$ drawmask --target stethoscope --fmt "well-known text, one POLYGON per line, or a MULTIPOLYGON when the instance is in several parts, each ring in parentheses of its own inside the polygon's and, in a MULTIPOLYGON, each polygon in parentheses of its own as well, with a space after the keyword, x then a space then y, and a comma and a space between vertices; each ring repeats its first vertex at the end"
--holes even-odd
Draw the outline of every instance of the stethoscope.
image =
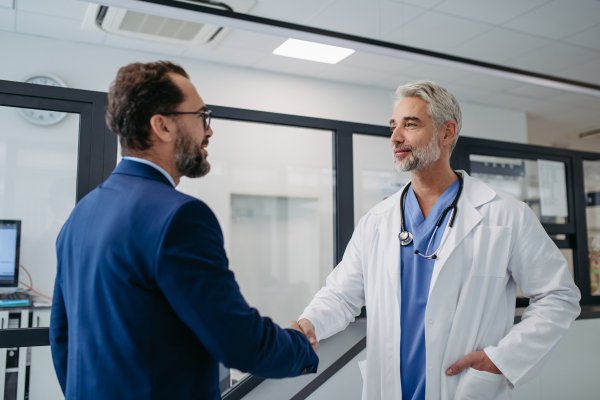
MULTIPOLYGON (((449 206, 445 208, 437 222, 435 229, 430 240, 425 254, 420 253, 418 249, 413 252, 427 259, 437 259, 437 254, 444 243, 448 234, 449 230, 452 227, 454 219, 457 213, 457 203, 460 197, 463 187, 463 179, 461 175, 455 171, 454 171, 460 182, 458 191, 453 201, 449 206), (452 210, 447 226, 439 246, 432 254, 428 255, 429 250, 438 229, 441 225, 445 217, 450 210, 452 210)), ((406 195, 411 185, 410 181, 404 189, 401 195, 400 209, 401 217, 401 231, 398 236, 399 239, 402 246, 407 246, 411 244, 413 240, 413 234, 405 229, 404 218, 404 206, 406 195)))

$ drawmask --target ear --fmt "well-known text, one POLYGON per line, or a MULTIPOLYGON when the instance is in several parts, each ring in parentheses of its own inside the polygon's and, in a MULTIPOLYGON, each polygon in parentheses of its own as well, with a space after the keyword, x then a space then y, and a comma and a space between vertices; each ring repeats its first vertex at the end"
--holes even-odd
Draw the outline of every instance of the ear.
POLYGON ((457 126, 455 122, 453 121, 447 121, 444 125, 441 130, 441 138, 440 138, 443 145, 444 146, 450 146, 451 144, 454 140, 456 136, 456 130, 457 126))
POLYGON ((151 135, 155 137, 152 139, 162 142, 169 143, 174 141, 176 137, 177 125, 173 119, 163 115, 156 114, 151 117, 150 121, 151 135))

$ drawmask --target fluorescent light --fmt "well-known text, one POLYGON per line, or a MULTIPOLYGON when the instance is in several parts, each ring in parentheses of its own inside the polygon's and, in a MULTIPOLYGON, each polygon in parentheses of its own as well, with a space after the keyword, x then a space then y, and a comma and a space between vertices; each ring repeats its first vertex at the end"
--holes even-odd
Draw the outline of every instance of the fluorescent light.
POLYGON ((328 45, 312 42, 294 39, 289 39, 272 52, 273 54, 278 55, 295 58, 331 64, 335 64, 344 59, 355 52, 355 50, 346 48, 328 45))

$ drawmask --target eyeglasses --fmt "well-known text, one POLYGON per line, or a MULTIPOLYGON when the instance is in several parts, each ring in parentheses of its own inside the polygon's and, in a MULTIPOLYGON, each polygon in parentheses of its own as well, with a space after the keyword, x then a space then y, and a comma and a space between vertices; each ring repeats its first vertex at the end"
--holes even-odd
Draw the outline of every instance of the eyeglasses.
POLYGON ((207 130, 210 128, 211 118, 212 114, 212 110, 200 110, 202 111, 188 112, 168 112, 160 113, 158 114, 167 115, 172 115, 189 114, 193 114, 202 116, 204 121, 204 129, 207 130))

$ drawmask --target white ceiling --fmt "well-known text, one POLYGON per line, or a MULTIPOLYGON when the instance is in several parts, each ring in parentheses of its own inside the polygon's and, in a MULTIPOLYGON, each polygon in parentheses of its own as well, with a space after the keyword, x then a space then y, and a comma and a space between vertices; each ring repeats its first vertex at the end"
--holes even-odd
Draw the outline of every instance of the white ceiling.
MULTIPOLYGON (((250 14, 286 21, 392 42, 600 85, 600 0, 279 0, 258 0, 250 14)), ((213 50, 172 46, 133 40, 80 29, 88 4, 77 0, 14 0, 17 6, 11 10, 12 0, 0 0, 0 30, 115 47, 128 48, 160 54, 184 57, 284 73, 370 86, 392 91, 401 83, 418 79, 432 79, 444 85, 461 101, 527 111, 531 143, 586 149, 595 145, 600 152, 600 142, 588 144, 575 138, 578 133, 600 127, 600 98, 576 94, 452 68, 372 54, 357 52, 335 66, 277 56, 271 53, 287 38, 234 30, 213 50)))

